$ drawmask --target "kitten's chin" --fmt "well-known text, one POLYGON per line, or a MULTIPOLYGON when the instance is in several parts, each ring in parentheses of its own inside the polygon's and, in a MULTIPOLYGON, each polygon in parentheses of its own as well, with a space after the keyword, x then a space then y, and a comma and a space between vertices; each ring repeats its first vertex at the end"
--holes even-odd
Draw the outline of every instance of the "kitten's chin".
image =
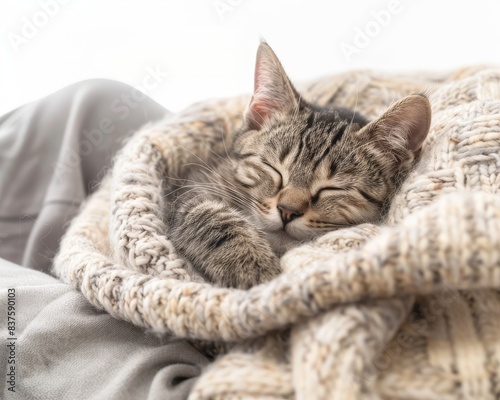
POLYGON ((290 236, 283 230, 277 230, 279 231, 266 232, 266 237, 276 255, 279 256, 283 255, 285 252, 301 244, 303 241, 294 238, 290 236))

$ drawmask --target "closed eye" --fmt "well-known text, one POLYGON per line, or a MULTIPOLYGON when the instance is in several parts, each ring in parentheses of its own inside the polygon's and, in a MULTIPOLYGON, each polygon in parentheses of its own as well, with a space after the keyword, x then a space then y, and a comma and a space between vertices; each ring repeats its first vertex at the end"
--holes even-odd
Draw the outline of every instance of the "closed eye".
POLYGON ((383 201, 377 199, 372 196, 364 191, 360 190, 362 189, 357 189, 357 190, 361 195, 364 199, 378 207, 382 207, 383 205, 383 201))
POLYGON ((311 200, 313 204, 317 202, 319 199, 321 193, 327 191, 344 191, 348 189, 339 187, 330 186, 328 187, 324 187, 318 190, 311 200))
POLYGON ((274 167, 270 164, 264 161, 262 161, 263 163, 264 164, 273 170, 279 177, 279 181, 278 190, 281 190, 283 186, 283 178, 281 173, 274 167))
POLYGON ((346 191, 352 189, 356 190, 365 200, 375 205, 379 208, 383 206, 383 201, 377 199, 372 196, 366 192, 358 188, 350 187, 345 188, 335 187, 325 187, 320 189, 312 199, 312 203, 314 203, 319 200, 319 196, 321 192, 328 191, 346 191))

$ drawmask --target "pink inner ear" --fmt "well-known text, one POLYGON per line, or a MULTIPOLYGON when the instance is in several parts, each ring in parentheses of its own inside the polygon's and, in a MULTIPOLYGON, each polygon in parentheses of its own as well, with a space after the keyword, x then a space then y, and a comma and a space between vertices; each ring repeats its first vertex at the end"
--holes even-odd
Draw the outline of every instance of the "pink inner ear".
POLYGON ((265 44, 261 44, 257 52, 254 80, 254 93, 245 113, 245 119, 250 126, 255 129, 260 129, 267 118, 275 111, 284 111, 293 107, 296 103, 295 92, 274 52, 265 44))
POLYGON ((250 108, 254 120, 260 124, 262 123, 264 119, 268 117, 271 112, 279 108, 275 101, 274 97, 278 93, 272 93, 277 91, 278 85, 274 82, 272 80, 274 74, 271 65, 269 65, 269 60, 264 60, 260 57, 256 63, 254 81, 254 94, 251 99, 250 108))
POLYGON ((263 122, 269 115, 272 111, 277 109, 276 105, 267 99, 263 97, 259 97, 258 95, 253 95, 249 105, 249 117, 251 117, 254 122, 261 126, 263 122))
POLYGON ((254 99, 254 97, 253 96, 245 113, 245 118, 249 126, 254 129, 259 129, 261 126, 263 122, 263 111, 259 109, 254 99))
POLYGON ((266 95, 266 85, 269 85, 269 81, 263 75, 265 68, 263 65, 262 56, 258 53, 255 67, 254 84, 254 93, 247 108, 245 115, 249 125, 255 129, 260 129, 264 120, 269 114, 273 107, 272 103, 266 95))

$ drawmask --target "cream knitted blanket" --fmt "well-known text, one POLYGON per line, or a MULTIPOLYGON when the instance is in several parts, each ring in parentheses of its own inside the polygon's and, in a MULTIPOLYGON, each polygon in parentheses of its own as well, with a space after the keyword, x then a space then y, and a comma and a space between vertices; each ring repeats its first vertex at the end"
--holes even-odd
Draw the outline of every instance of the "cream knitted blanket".
POLYGON ((158 125, 143 128, 125 145, 98 191, 90 197, 64 237, 53 270, 65 282, 72 284, 96 307, 149 330, 189 338, 237 343, 228 354, 222 355, 205 370, 192 391, 189 399, 500 399, 500 142, 500 68, 470 68, 441 76, 389 76, 366 71, 348 73, 316 82, 301 89, 307 99, 323 104, 336 104, 356 109, 372 119, 394 101, 410 93, 428 90, 433 112, 431 130, 420 161, 395 198, 384 226, 366 224, 329 233, 317 240, 286 253, 282 259, 283 274, 271 282, 246 291, 214 287, 204 282, 176 251, 165 234, 163 194, 173 187, 174 179, 183 176, 183 166, 225 153, 225 144, 239 124, 247 97, 198 104, 158 125))

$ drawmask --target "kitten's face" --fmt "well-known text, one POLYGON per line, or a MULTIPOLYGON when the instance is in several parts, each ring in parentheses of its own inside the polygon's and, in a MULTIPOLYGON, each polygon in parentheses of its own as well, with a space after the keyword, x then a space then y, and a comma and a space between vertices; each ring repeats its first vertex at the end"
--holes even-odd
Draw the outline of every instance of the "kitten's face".
POLYGON ((275 249, 285 249, 299 241, 307 240, 331 230, 355 224, 376 220, 380 214, 381 208, 393 187, 391 160, 380 162, 382 155, 375 145, 371 145, 369 135, 360 133, 361 127, 367 124, 362 117, 351 115, 349 119, 341 117, 337 111, 304 108, 301 112, 276 118, 258 131, 248 131, 239 136, 234 145, 235 159, 235 182, 253 205, 250 209, 256 225, 264 231, 275 249))
POLYGON ((275 251, 280 254, 301 241, 305 241, 332 230, 355 224, 377 221, 384 205, 396 188, 396 177, 407 171, 427 134, 430 121, 430 111, 427 100, 421 96, 411 96, 396 104, 380 118, 370 123, 361 116, 345 109, 323 109, 310 105, 299 98, 268 45, 261 45, 257 59, 256 76, 256 89, 245 115, 246 123, 242 131, 236 135, 233 145, 234 183, 247 199, 251 216, 257 227, 263 230, 275 251))

